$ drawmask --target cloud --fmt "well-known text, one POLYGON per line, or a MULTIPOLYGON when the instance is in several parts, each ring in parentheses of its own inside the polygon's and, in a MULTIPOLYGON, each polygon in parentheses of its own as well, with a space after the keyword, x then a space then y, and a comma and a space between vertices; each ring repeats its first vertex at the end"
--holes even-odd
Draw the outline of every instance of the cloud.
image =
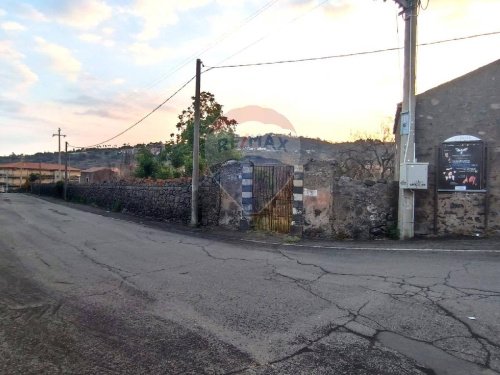
POLYGON ((16 22, 10 21, 6 21, 8 22, 3 22, 0 26, 3 30, 8 31, 22 31, 26 30, 25 26, 22 25, 16 22))
POLYGON ((324 5, 324 9, 327 14, 331 16, 336 17, 342 16, 348 13, 353 9, 353 5, 349 3, 350 2, 344 0, 340 0, 333 3, 328 3, 324 5))
POLYGON ((67 104, 77 105, 82 106, 103 106, 109 104, 109 102, 87 95, 79 95, 73 98, 61 100, 60 102, 67 104))
POLYGON ((105 27, 101 29, 101 32, 105 35, 110 36, 114 34, 115 30, 114 28, 109 27, 105 27))
POLYGON ((13 47, 12 42, 5 40, 1 40, 0 43, 0 57, 6 60, 20 60, 24 58, 25 56, 19 52, 13 47))
POLYGON ((156 64, 170 57, 171 53, 170 49, 163 47, 152 47, 145 43, 132 43, 128 48, 129 52, 133 54, 136 64, 141 65, 149 65, 156 64))
POLYGON ((92 33, 84 33, 79 36, 79 39, 85 42, 90 43, 98 44, 102 45, 106 47, 110 47, 114 46, 115 42, 113 40, 107 39, 98 34, 92 33))
POLYGON ((123 78, 117 78, 112 81, 112 84, 117 85, 122 85, 127 81, 123 78))
POLYGON ((2 72, 0 75, 0 87, 4 88, 6 96, 15 97, 23 93, 32 85, 38 81, 38 77, 24 62, 25 56, 15 49, 10 41, 0 41, 0 71, 2 72))
POLYGON ((21 80, 20 81, 17 86, 19 90, 23 90, 28 87, 34 84, 38 81, 38 76, 25 64, 18 62, 14 65, 14 67, 18 74, 21 80))
POLYGON ((48 42, 44 39, 40 37, 35 37, 35 40, 38 46, 37 50, 48 57, 51 63, 51 68, 71 81, 76 81, 81 71, 81 63, 74 57, 72 55, 70 50, 62 46, 48 42))
POLYGON ((12 114, 17 114, 23 111, 24 105, 19 101, 3 98, 0 97, 0 112, 12 114))
POLYGON ((90 29, 97 26, 111 17, 113 12, 111 7, 101 0, 83 0, 79 1, 72 1, 58 2, 56 7, 52 8, 49 12, 53 13, 57 21, 69 26, 80 29, 90 29))
POLYGON ((20 5, 21 9, 19 15, 24 18, 26 18, 33 21, 42 22, 48 22, 48 18, 46 16, 31 5, 27 4, 22 4, 20 5))
POLYGON ((101 118, 120 119, 122 120, 128 118, 124 116, 114 113, 111 111, 104 109, 90 109, 80 112, 75 112, 76 115, 85 116, 92 116, 101 118))
POLYGON ((0 8, 0 17, 5 16, 6 15, 6 11, 0 8))
POLYGON ((162 29, 170 25, 173 25, 177 23, 179 19, 179 13, 183 12, 203 6, 210 2, 210 0, 190 0, 176 1, 154 0, 136 0, 132 8, 131 13, 137 17, 141 18, 143 22, 143 29, 136 37, 138 40, 145 41, 153 39, 157 37, 162 29))

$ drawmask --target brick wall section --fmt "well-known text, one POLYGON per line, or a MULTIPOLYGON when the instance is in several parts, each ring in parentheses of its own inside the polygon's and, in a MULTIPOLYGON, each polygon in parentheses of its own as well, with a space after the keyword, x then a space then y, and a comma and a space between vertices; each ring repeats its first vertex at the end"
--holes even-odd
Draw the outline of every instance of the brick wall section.
POLYGON ((481 234, 500 235, 500 229, 500 155, 500 60, 472 72, 417 96, 416 117, 416 156, 418 162, 429 162, 429 190, 416 192, 415 225, 415 235, 464 235, 481 234), (473 135, 486 142, 488 149, 488 158, 487 193, 436 192, 435 187, 437 150, 441 142, 455 135, 473 135))

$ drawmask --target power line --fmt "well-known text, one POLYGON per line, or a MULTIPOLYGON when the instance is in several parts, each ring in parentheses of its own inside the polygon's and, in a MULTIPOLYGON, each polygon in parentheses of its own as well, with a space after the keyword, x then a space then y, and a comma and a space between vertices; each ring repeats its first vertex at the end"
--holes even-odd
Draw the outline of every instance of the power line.
MULTIPOLYGON (((248 63, 244 64, 222 65, 210 67, 207 68, 214 69, 232 68, 245 67, 258 66, 305 62, 349 57, 381 53, 400 50, 404 47, 393 47, 391 48, 379 49, 375 50, 356 52, 350 53, 316 57, 297 59, 282 60, 265 62, 248 63)), ((487 36, 498 35, 500 31, 472 35, 436 41, 417 44, 420 46, 426 46, 440 44, 450 42, 463 40, 487 36)))
MULTIPOLYGON (((68 144, 68 146, 75 148, 79 148, 81 149, 86 148, 90 148, 98 146, 106 143, 115 139, 135 127, 141 123, 151 115, 158 110, 175 96, 182 90, 191 82, 196 78, 194 76, 186 82, 170 96, 152 110, 145 115, 139 120, 134 123, 130 126, 116 135, 110 138, 98 143, 92 145, 84 146, 76 146, 68 144)), ((208 69, 204 71, 211 70, 208 69)))
MULTIPOLYGON (((211 66, 204 66, 207 68, 202 73, 202 74, 214 69, 232 68, 258 66, 273 65, 289 63, 294 63, 314 61, 357 56, 401 50, 403 47, 391 47, 393 48, 377 49, 378 50, 365 51, 334 55, 297 59, 283 60, 242 64, 211 66)), ((191 82, 196 78, 193 76, 171 95, 161 103, 133 124, 121 132, 114 136, 101 142, 87 146, 76 146, 68 144, 70 146, 74 148, 89 148, 98 146, 113 140, 140 124, 151 115, 158 110, 181 91, 191 82)), ((418 44, 418 46, 427 46, 475 38, 500 34, 500 31, 472 35, 418 44)))
POLYGON ((199 57, 244 27, 256 18, 274 5, 278 0, 271 0, 244 19, 241 24, 238 25, 222 34, 212 42, 195 53, 191 55, 184 60, 178 65, 164 75, 159 77, 148 85, 147 88, 151 88, 158 84, 162 81, 170 77, 178 71, 193 61, 194 58, 199 57))
POLYGON ((285 26, 297 21, 306 15, 327 3, 330 0, 323 0, 318 4, 309 9, 305 12, 292 19, 287 22, 280 25, 258 39, 254 41, 227 57, 220 61, 221 63, 230 59, 259 43, 264 40, 270 36, 275 32, 285 26))

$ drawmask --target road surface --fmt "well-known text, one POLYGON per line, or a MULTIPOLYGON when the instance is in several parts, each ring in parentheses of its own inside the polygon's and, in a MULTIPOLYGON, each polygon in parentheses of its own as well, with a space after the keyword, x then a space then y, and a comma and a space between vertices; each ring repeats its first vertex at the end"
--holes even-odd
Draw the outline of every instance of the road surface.
POLYGON ((114 219, 21 194, 0 194, 0 374, 406 374, 500 374, 500 251, 473 252, 383 251, 382 247, 395 247, 399 242, 376 243, 378 250, 328 249, 257 244, 238 241, 223 241, 163 230, 131 221, 114 219))

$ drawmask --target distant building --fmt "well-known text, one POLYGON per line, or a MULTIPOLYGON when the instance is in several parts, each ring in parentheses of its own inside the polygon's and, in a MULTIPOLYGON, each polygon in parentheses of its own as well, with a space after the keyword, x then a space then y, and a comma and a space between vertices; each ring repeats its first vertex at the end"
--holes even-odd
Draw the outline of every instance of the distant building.
POLYGON ((105 183, 115 181, 119 178, 120 174, 118 168, 103 167, 94 167, 81 171, 81 177, 80 181, 85 184, 98 183, 105 183))
MULTIPOLYGON (((65 165, 44 163, 24 162, 16 162, 14 163, 10 163, 0 164, 0 192, 5 192, 12 189, 19 188, 28 180, 29 180, 31 175, 36 175, 37 177, 36 183, 53 183, 64 179, 65 165)), ((80 169, 68 167, 68 179, 72 182, 78 182, 80 178, 80 169)))

